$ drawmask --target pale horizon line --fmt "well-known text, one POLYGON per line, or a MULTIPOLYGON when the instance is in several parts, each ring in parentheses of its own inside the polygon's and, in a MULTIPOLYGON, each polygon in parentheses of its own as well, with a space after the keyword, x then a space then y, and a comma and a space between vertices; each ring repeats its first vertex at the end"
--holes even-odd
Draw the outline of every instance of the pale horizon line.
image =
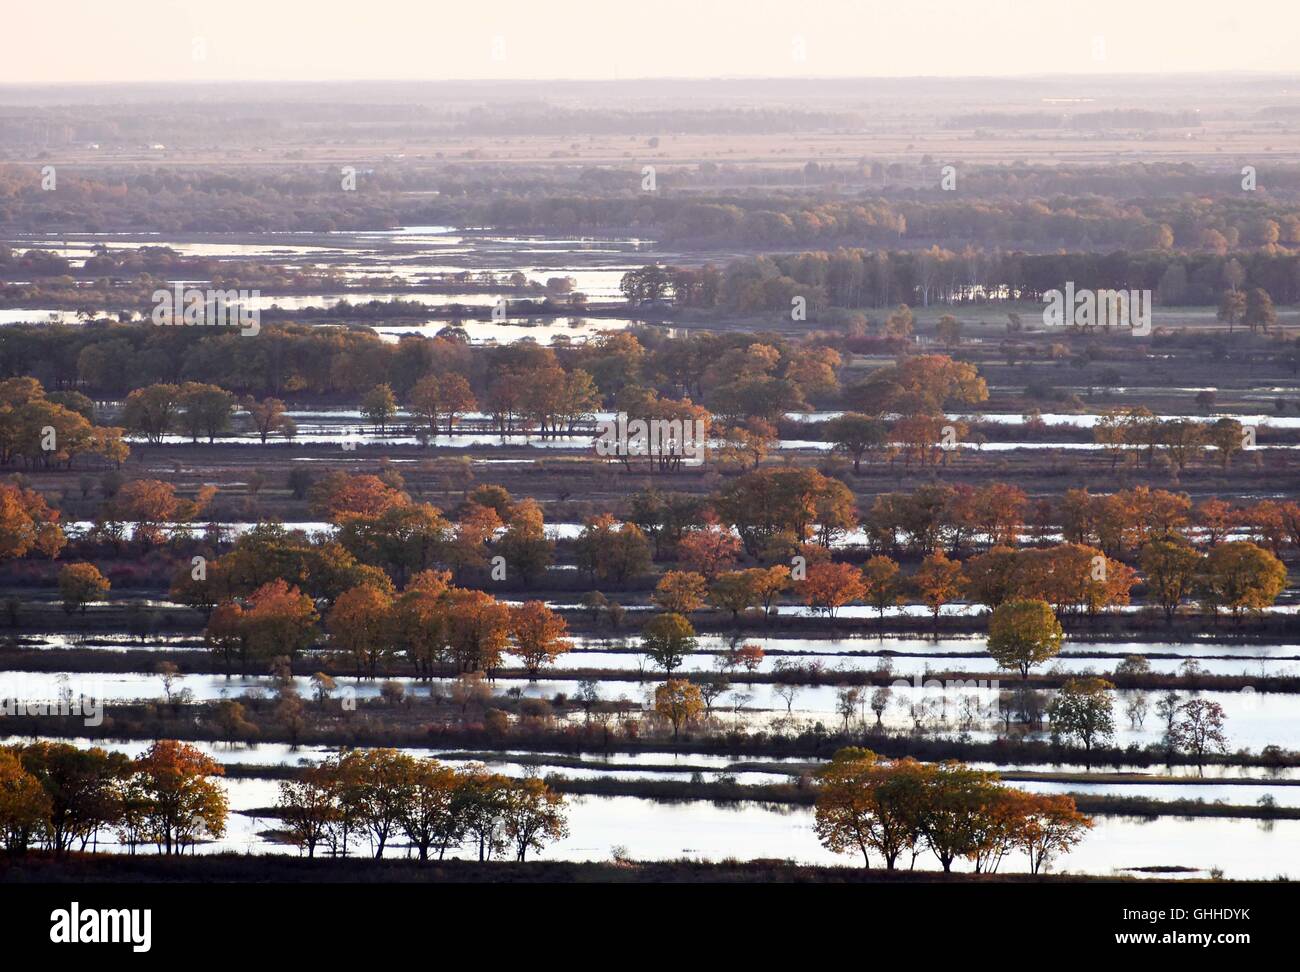
POLYGON ((567 76, 561 77, 527 77, 477 78, 473 77, 429 78, 376 77, 368 78, 328 77, 288 79, 255 78, 123 80, 115 81, 93 81, 77 80, 32 82, 0 81, 0 89, 13 88, 29 89, 67 87, 97 88, 166 86, 179 87, 256 85, 375 84, 523 84, 556 83, 587 84, 661 82, 770 81, 779 82, 842 81, 935 81, 955 83, 976 80, 1105 80, 1165 78, 1171 79, 1224 76, 1294 78, 1300 83, 1300 69, 1289 71, 1232 68, 1211 70, 1096 72, 1052 72, 1048 73, 943 75, 938 74, 880 75, 779 75, 755 74, 611 76, 595 78, 567 76))

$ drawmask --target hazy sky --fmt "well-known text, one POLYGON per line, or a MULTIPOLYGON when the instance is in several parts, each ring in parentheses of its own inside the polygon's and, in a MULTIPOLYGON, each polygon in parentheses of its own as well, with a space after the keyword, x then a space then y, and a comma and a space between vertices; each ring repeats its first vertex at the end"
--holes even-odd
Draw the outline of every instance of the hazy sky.
POLYGON ((30 83, 205 80, 635 78, 639 77, 1004 75, 1034 73, 1132 73, 1240 70, 1289 72, 1300 68, 1300 0, 888 0, 312 0, 65 0, 57 4, 10 0, 0 18, 0 83, 30 83))

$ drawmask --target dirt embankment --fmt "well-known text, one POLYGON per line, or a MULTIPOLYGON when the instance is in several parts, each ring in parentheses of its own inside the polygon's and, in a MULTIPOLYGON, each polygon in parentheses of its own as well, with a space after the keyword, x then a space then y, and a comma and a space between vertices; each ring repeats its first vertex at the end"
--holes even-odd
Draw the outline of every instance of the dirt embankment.
POLYGON ((226 883, 230 882, 321 883, 636 883, 778 883, 1005 884, 1128 883, 1156 878, 1008 873, 982 875, 840 867, 819 867, 772 860, 710 862, 690 861, 636 862, 495 861, 491 862, 345 858, 220 854, 185 857, 102 855, 74 855, 61 859, 34 851, 21 860, 9 860, 0 865, 0 883, 226 883))

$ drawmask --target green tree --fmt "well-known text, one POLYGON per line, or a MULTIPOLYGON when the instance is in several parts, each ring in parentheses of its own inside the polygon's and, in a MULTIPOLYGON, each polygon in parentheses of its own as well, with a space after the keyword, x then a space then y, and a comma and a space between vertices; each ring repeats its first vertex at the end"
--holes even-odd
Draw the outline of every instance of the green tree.
POLYGON ((361 412, 374 423, 381 434, 386 431, 387 423, 397 412, 397 401, 392 389, 388 384, 384 383, 374 387, 362 397, 361 412))
POLYGON ((1177 541, 1155 540, 1143 546, 1140 556, 1140 564, 1144 575, 1148 594, 1164 611, 1167 623, 1171 623, 1182 599, 1192 594, 1200 571, 1202 557, 1188 543, 1177 541))
POLYGON ((1113 701, 1110 693, 1114 686, 1102 678, 1084 677, 1067 680, 1047 708, 1054 741, 1063 737, 1077 739, 1085 750, 1085 768, 1090 767, 1090 755, 1094 744, 1111 739, 1114 734, 1113 701))
POLYGON ((852 459, 855 474, 859 473, 862 459, 870 452, 883 449, 888 440, 888 430, 884 421, 859 413, 850 412, 826 422, 825 433, 836 449, 852 459))
POLYGON ((989 623, 988 651, 1003 669, 1018 670, 1026 680, 1032 666, 1046 661, 1059 653, 1063 639, 1063 630, 1049 604, 1043 600, 1008 600, 994 610, 989 623))
POLYGON ((686 618, 677 613, 661 613, 650 619, 642 630, 642 646, 644 653, 668 673, 679 667, 689 655, 696 651, 697 645, 694 628, 686 618))
POLYGON ((1235 419, 1223 417, 1206 427, 1206 438, 1209 444, 1215 447, 1222 468, 1227 469, 1233 457, 1244 450, 1246 437, 1244 428, 1241 422, 1235 419))
POLYGON ((188 382, 181 386, 177 401, 180 412, 179 420, 182 428, 196 442, 201 435, 206 435, 210 442, 228 429, 236 401, 233 395, 216 385, 193 382, 188 382))
POLYGON ((129 394, 123 408, 122 420, 127 429, 142 435, 150 442, 160 442, 173 423, 182 391, 178 385, 161 383, 137 389, 129 394))

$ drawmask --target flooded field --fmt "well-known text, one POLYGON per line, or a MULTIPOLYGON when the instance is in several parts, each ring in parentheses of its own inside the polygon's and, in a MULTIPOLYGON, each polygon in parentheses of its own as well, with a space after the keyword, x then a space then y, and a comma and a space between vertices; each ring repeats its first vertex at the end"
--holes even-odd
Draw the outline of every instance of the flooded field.
MULTIPOLYGON (((606 861, 616 852, 641 860, 699 859, 712 860, 765 858, 844 867, 848 858, 825 851, 813 833, 811 809, 746 803, 717 805, 702 801, 664 803, 633 797, 572 796, 570 803, 571 836, 546 849, 547 859, 606 861)), ((1175 877, 1206 878, 1213 868, 1235 880, 1265 880, 1295 876, 1300 870, 1300 822, 1166 817, 1144 820, 1110 816, 1099 818, 1093 830, 1060 865, 1067 873, 1108 875, 1129 872, 1136 868, 1189 868, 1175 877)), ((233 814, 231 831, 222 841, 207 845, 199 851, 229 849, 255 853, 277 850, 257 832, 275 827, 275 820, 233 814)), ((229 780, 233 807, 246 809, 269 805, 274 800, 275 786, 263 780, 229 780)), ((915 867, 926 871, 940 868, 929 852, 916 856, 915 867)), ((1004 862, 1003 871, 1027 870, 1023 857, 1014 854, 1004 862)), ((410 852, 399 846, 389 852, 400 857, 410 852)), ((969 865, 958 863, 954 870, 970 870, 969 865)))
POLYGON ((228 932, 235 902, 308 934, 269 936, 300 962, 383 944, 342 920, 338 887, 353 884, 388 927, 493 933, 510 918, 479 894, 533 884, 554 911, 568 886, 601 883, 609 912, 627 919, 624 887, 662 884, 664 901, 757 883, 871 912, 870 928, 921 930, 948 959, 1006 929, 1025 955, 1135 943, 1246 944, 1273 919, 1249 897, 1300 879, 1300 95, 1289 55, 1300 10, 1064 11, 1000 0, 939 0, 924 11, 825 3, 757 12, 731 0, 678 17, 589 2, 517 10, 390 1, 341 16, 211 0, 143 0, 108 10, 14 11, 0 80, 0 889, 12 887, 11 938, 106 944, 160 954, 249 950, 228 932), (93 889, 156 884, 138 908, 93 889))
MULTIPOLYGON (((924 671, 911 672, 895 671, 882 721, 888 730, 938 737, 959 735, 975 740, 995 739, 1001 691, 1014 688, 1017 678, 1004 672, 948 684, 928 678, 924 671)), ((839 726, 846 721, 843 698, 833 670, 822 673, 820 685, 798 685, 789 706, 774 684, 747 682, 743 672, 731 673, 727 690, 718 699, 714 716, 720 725, 762 726, 786 718, 803 725, 839 726)), ((40 672, 0 672, 0 700, 22 700, 24 705, 51 704, 64 697, 97 700, 110 715, 113 704, 163 699, 164 687, 160 676, 148 673, 40 672)), ((1260 692, 1248 688, 1241 691, 1174 692, 1181 703, 1194 696, 1223 706, 1229 748, 1255 750, 1288 738, 1300 716, 1300 695, 1260 692)), ((1115 746, 1159 744, 1164 730, 1153 704, 1165 692, 1113 691, 1116 719, 1115 746), (1133 696, 1145 696, 1149 706, 1139 726, 1124 715, 1133 696)), ((269 676, 235 676, 192 674, 175 680, 173 693, 186 693, 182 701, 202 702, 228 698, 273 698, 278 684, 269 676)), ((635 709, 651 706, 654 688, 663 678, 648 667, 634 678, 616 680, 596 679, 592 686, 600 699, 635 709)), ((578 682, 543 678, 533 681, 510 677, 492 683, 493 694, 545 700, 576 695, 578 682)), ((456 680, 441 677, 424 682, 402 677, 392 679, 414 700, 450 697, 456 680)), ((337 697, 380 699, 384 680, 339 678, 337 697)), ((870 707, 872 688, 858 689, 848 710, 848 719, 869 723, 875 719, 870 707)), ((293 682, 301 698, 312 698, 313 687, 308 676, 296 676, 293 682)))
MULTIPOLYGON (((399 300, 433 309, 463 307, 490 308, 498 302, 538 299, 547 295, 548 282, 564 281, 561 293, 579 293, 592 302, 621 301, 620 282, 624 273, 642 264, 628 259, 644 250, 644 241, 631 238, 600 241, 469 233, 442 226, 414 227, 378 232, 319 234, 266 234, 260 242, 251 242, 242 234, 216 234, 182 241, 151 235, 101 235, 65 240, 36 236, 11 237, 4 242, 16 248, 43 250, 67 257, 73 269, 81 268, 92 253, 155 246, 169 247, 179 255, 219 261, 273 262, 285 271, 320 273, 350 289, 304 294, 258 293, 245 303, 253 310, 306 311, 345 314, 346 306, 399 300), (494 289, 494 283, 512 281, 512 288, 494 289), (457 284, 474 284, 473 289, 455 290, 457 284)), ((508 343, 525 338, 546 344, 558 341, 582 341, 603 330, 619 330, 634 324, 634 318, 565 316, 517 317, 507 315, 501 321, 456 321, 473 343, 508 343)), ((82 324, 88 318, 81 310, 34 308, 0 308, 0 324, 35 323, 82 324)), ((432 335, 449 325, 446 319, 425 324, 376 322, 376 330, 385 340, 396 341, 406 334, 432 335)), ((85 309, 95 314, 131 320, 147 319, 148 308, 89 305, 85 309)), ((179 282, 200 287, 211 282, 187 277, 179 282)), ((180 278, 164 277, 170 284, 180 278)))
MULTIPOLYGON (((852 866, 847 858, 830 853, 815 839, 810 808, 741 803, 717 804, 698 800, 668 803, 637 797, 576 795, 569 798, 570 836, 545 849, 545 859, 603 861, 618 853, 639 860, 674 860, 777 859, 832 866, 852 866)), ((1153 820, 1104 816, 1060 867, 1068 873, 1104 875, 1129 872, 1137 868, 1182 868, 1174 876, 1188 878, 1207 877, 1213 868, 1236 880, 1268 880, 1300 872, 1300 821, 1162 817, 1153 820)), ((199 844, 196 852, 283 853, 287 849, 272 836, 280 821, 257 813, 276 804, 279 783, 265 779, 224 779, 232 810, 224 837, 199 844)), ((1186 787, 1188 798, 1207 797, 1219 792, 1256 787, 1186 787)), ((922 871, 939 869, 929 852, 917 855, 914 866, 922 871)), ((105 833, 99 843, 99 850, 125 852, 113 836, 105 833)), ((1027 869, 1023 857, 1011 855, 1001 869, 1010 872, 1027 869)), ((398 839, 385 855, 407 857, 412 851, 398 839)), ((521 767, 492 763, 495 772, 518 772, 521 767)), ((370 854, 363 837, 350 853, 370 854)), ((1150 787, 1154 790, 1185 790, 1181 787, 1150 787)), ((450 857, 463 856, 467 850, 452 850, 450 857)), ((954 869, 967 871, 969 866, 959 862, 954 869)))

